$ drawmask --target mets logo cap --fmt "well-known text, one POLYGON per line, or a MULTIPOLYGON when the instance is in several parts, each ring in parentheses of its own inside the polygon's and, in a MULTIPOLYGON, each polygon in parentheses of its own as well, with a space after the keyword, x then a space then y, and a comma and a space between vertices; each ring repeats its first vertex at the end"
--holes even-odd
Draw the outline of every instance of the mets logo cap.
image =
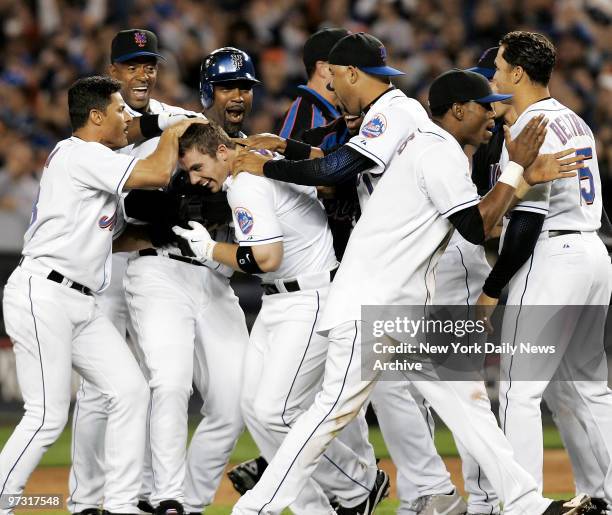
POLYGON ((430 87, 429 94, 429 105, 431 109, 459 102, 459 103, 473 101, 484 104, 506 100, 512 97, 512 95, 504 94, 497 94, 493 93, 489 81, 483 76, 477 73, 469 71, 457 69, 452 69, 438 76, 433 82, 430 87))
POLYGON ((386 64, 387 53, 385 48, 381 41, 369 34, 361 32, 360 33, 350 34, 341 39, 334 45, 329 54, 328 62, 333 65, 348 66, 354 66, 371 75, 388 76, 404 75, 404 73, 386 64))
POLYGON ((111 62, 124 62, 142 56, 150 56, 159 59, 165 59, 159 52, 157 36, 153 32, 142 29, 131 29, 118 32, 113 39, 111 45, 111 62))

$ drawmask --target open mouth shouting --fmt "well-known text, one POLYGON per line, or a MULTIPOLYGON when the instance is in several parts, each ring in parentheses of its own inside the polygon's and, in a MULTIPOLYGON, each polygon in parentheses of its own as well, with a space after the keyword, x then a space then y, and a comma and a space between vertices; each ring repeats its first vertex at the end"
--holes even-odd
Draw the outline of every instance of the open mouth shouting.
POLYGON ((135 99, 140 101, 145 100, 148 98, 149 91, 149 87, 145 85, 140 85, 142 86, 138 86, 131 88, 132 94, 135 99))
POLYGON ((225 115, 227 120, 231 123, 238 124, 242 122, 245 113, 245 109, 243 105, 229 105, 225 110, 225 115))

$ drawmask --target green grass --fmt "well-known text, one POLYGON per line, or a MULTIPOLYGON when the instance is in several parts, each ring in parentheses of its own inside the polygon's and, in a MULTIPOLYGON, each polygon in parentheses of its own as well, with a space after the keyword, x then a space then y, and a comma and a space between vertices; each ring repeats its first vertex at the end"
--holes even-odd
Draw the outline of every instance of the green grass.
MULTIPOLYGON (((58 440, 47 452, 41 462, 40 466, 68 466, 70 462, 70 431, 68 427, 62 434, 58 440)), ((452 435, 442 424, 438 424, 435 434, 435 442, 440 455, 449 457, 457 456, 457 452, 452 435)), ((258 453, 257 449, 249 434, 245 432, 240 438, 232 455, 231 461, 237 463, 256 457, 258 453)), ((375 449, 376 456, 380 458, 388 458, 389 454, 385 445, 379 429, 374 427, 370 431, 370 440, 375 449)), ((546 426, 544 430, 544 446, 551 449, 564 448, 556 428, 546 426)), ((0 449, 12 432, 13 426, 0 426, 0 449)), ((190 437, 195 428, 195 424, 190 424, 190 437)))

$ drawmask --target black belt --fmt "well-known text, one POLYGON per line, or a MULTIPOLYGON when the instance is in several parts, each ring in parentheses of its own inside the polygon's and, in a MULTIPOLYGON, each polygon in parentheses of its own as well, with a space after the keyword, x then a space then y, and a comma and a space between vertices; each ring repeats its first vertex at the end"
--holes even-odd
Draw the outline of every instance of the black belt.
MULTIPOLYGON (((264 294, 269 295, 282 293, 275 284, 271 283, 262 283, 264 294)), ((293 280, 289 281, 283 281, 283 284, 287 292, 293 292, 300 291, 300 287, 297 280, 293 280)), ((338 269, 337 268, 329 272, 330 278, 330 283, 334 278, 338 269)))
MULTIPOLYGON (((65 279, 68 280, 65 276, 55 270, 51 270, 51 272, 47 275, 47 279, 57 283, 62 284, 65 279)), ((91 290, 87 287, 76 282, 72 281, 72 284, 68 287, 86 295, 91 295, 91 290)), ((19 266, 24 262, 25 256, 22 256, 19 262, 19 266)))
POLYGON ((179 261, 190 264, 198 266, 206 266, 198 260, 174 254, 163 254, 158 252, 158 250, 152 248, 143 249, 138 252, 139 256, 162 256, 179 261))
POLYGON ((574 234, 581 234, 581 231, 575 230, 549 230, 548 232, 549 238, 565 235, 574 234))

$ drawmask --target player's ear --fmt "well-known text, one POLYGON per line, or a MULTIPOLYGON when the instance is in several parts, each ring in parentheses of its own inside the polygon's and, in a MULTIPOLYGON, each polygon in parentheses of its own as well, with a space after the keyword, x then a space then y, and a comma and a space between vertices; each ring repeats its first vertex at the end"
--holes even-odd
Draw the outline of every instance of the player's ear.
POLYGON ((456 119, 461 120, 464 118, 464 109, 463 104, 459 103, 453 103, 451 107, 451 111, 455 117, 456 119))
POLYGON ((112 78, 116 78, 117 70, 117 68, 115 64, 113 63, 111 63, 108 68, 108 72, 109 74, 112 78))
POLYGON ((89 119, 93 124, 98 126, 102 125, 104 118, 105 114, 103 111, 96 109, 91 109, 89 113, 89 119))
POLYGON ((224 161, 227 159, 228 149, 226 145, 224 144, 219 144, 217 148, 216 155, 217 159, 220 159, 224 161))
POLYGON ((519 67, 518 65, 513 67, 512 74, 513 82, 514 84, 518 84, 526 75, 524 70, 520 65, 519 67))
POLYGON ((354 84, 357 82, 358 78, 358 70, 356 67, 352 66, 348 66, 349 80, 350 84, 354 84))

